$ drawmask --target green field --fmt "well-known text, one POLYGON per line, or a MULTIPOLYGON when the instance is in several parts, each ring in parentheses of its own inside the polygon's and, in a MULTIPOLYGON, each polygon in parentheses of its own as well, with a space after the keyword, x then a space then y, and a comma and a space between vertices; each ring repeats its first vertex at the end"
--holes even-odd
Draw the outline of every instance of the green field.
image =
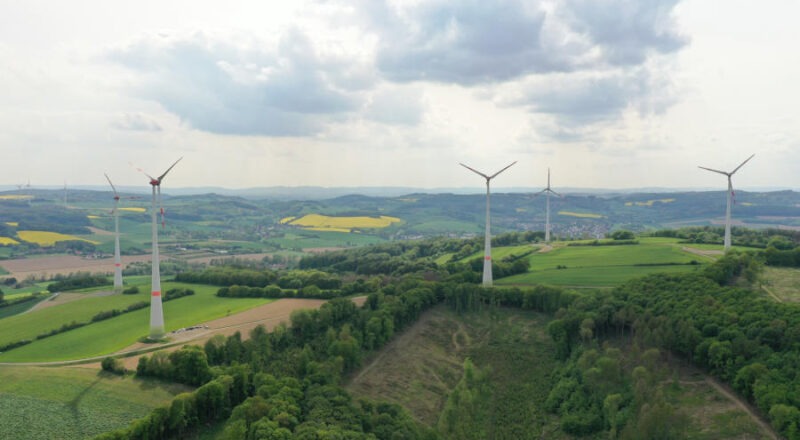
POLYGON ((88 438, 124 426, 145 415, 156 406, 166 404, 176 395, 191 389, 181 385, 109 375, 93 369, 74 368, 0 367, 0 439, 71 439, 88 438))
MULTIPOLYGON (((149 332, 149 308, 144 308, 43 339, 7 352, 0 355, 0 362, 43 362, 72 360, 104 355, 118 351, 134 343, 149 332)), ((12 342, 59 327, 47 321, 69 322, 73 321, 84 322, 100 311, 122 308, 127 304, 140 301, 149 301, 149 295, 140 293, 136 295, 117 295, 85 299, 11 318, 0 320, 0 341, 12 342)), ((177 287, 194 289, 196 295, 165 302, 163 306, 166 329, 170 331, 234 314, 271 301, 266 299, 248 298, 236 299, 215 297, 218 287, 165 282, 162 287, 164 291, 177 287)))
POLYGON ((697 270, 703 266, 693 265, 676 265, 672 266, 607 266, 560 269, 545 269, 495 280, 494 285, 520 285, 543 284, 577 287, 612 287, 634 278, 651 274, 664 272, 681 273, 697 270))
POLYGON ((386 240, 376 236, 357 233, 336 232, 322 231, 298 231, 284 234, 282 238, 273 238, 266 241, 286 249, 302 249, 328 247, 357 246, 385 242, 386 240))
MULTIPOLYGON (((682 250, 677 239, 665 238, 641 238, 637 245, 595 246, 566 246, 562 243, 556 244, 553 250, 543 253, 534 253, 529 257, 530 269, 527 273, 496 280, 497 285, 540 284, 597 287, 604 287, 617 285, 629 279, 657 272, 684 272, 696 270, 705 259, 701 257, 682 250), (699 264, 689 264, 694 261, 699 264)), ((519 247, 493 249, 493 258, 511 253, 519 253, 519 247)))
POLYGON ((777 297, 780 301, 797 303, 800 302, 800 269, 794 268, 779 268, 766 266, 762 276, 762 287, 777 297))

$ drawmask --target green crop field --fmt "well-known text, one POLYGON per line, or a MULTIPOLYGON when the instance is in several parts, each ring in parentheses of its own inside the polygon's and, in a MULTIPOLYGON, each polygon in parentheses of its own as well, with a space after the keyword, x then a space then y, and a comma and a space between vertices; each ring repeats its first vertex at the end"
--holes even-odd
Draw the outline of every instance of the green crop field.
POLYGON ((137 302, 149 300, 149 296, 142 294, 136 295, 113 295, 98 297, 91 297, 39 310, 23 315, 15 316, 0 320, 0 345, 25 339, 33 339, 38 335, 72 322, 88 322, 93 316, 102 311, 117 309, 123 309, 129 305, 137 302))
MULTIPOLYGON (((100 356, 118 351, 136 342, 139 338, 149 333, 149 308, 144 308, 43 339, 9 351, 0 355, 0 362, 37 362, 60 361, 100 356)), ((177 287, 189 288, 195 291, 195 295, 163 303, 166 330, 170 331, 234 314, 271 301, 266 299, 248 298, 220 298, 215 296, 218 287, 165 282, 162 287, 164 291, 177 287)), ((44 330, 37 330, 31 321, 43 326, 42 318, 36 315, 52 310, 47 316, 66 322, 74 320, 79 322, 88 321, 96 312, 88 314, 89 318, 77 318, 88 315, 84 309, 91 305, 94 310, 109 310, 120 306, 112 307, 116 300, 121 304, 149 300, 149 295, 141 294, 134 295, 119 295, 97 298, 89 298, 0 321, 1 326, 16 334, 20 333, 14 326, 26 328, 27 334, 34 333, 38 334, 57 326, 46 325, 44 330), (99 307, 94 301, 104 299, 99 307), (13 320, 12 325, 5 322, 13 320)), ((3 340, 10 342, 25 338, 8 336, 0 330, 3 340)))
MULTIPOLYGON (((639 244, 633 245, 599 246, 558 246, 550 252, 532 254, 529 258, 531 265, 530 272, 496 280, 496 284, 501 285, 536 284, 540 283, 558 285, 599 287, 614 286, 632 278, 659 272, 684 272, 696 270, 705 259, 682 250, 676 239, 664 238, 641 238, 639 244), (689 264, 694 261, 699 264, 689 264)), ((504 248, 495 248, 492 256, 501 255, 504 248)))
POLYGON ((188 387, 156 381, 114 376, 91 369, 74 368, 0 367, 0 438, 9 439, 41 438, 58 439, 88 438, 124 426, 145 415, 156 406, 166 404, 176 395, 190 390, 188 387))
POLYGON ((299 249, 329 247, 343 247, 358 246, 383 242, 387 240, 376 236, 356 233, 318 231, 298 231, 295 233, 286 233, 284 237, 270 239, 266 242, 276 244, 286 249, 299 249))
POLYGON ((494 280, 495 285, 520 285, 543 284, 580 287, 612 287, 634 278, 656 273, 662 273, 666 272, 675 273, 689 272, 698 269, 703 266, 695 265, 665 265, 661 266, 629 266, 589 267, 560 269, 546 269, 494 280))

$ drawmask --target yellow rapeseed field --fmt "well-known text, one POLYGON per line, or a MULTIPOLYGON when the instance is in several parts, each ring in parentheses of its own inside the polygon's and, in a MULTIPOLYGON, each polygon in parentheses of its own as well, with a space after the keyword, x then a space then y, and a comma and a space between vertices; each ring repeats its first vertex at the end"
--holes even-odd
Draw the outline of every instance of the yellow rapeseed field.
POLYGON ((282 219, 281 219, 279 223, 282 224, 286 224, 297 218, 298 217, 290 216, 282 219))
POLYGON ((94 244, 100 244, 99 242, 83 239, 76 236, 46 231, 18 231, 17 235, 22 240, 28 242, 37 244, 41 246, 53 246, 56 242, 63 241, 68 241, 79 240, 88 242, 94 244))
POLYGON ((660 203, 670 203, 675 201, 676 199, 672 198, 668 198, 666 199, 661 199, 649 200, 645 202, 627 202, 626 201, 625 206, 653 206, 653 204, 657 202, 660 203))
POLYGON ((604 216, 599 214, 587 213, 580 213, 568 211, 558 211, 559 215, 576 217, 581 218, 592 218, 596 219, 600 218, 604 218, 604 216))
POLYGON ((90 219, 99 219, 102 217, 95 215, 87 215, 87 218, 90 219))
POLYGON ((372 228, 384 228, 402 220, 398 218, 386 216, 372 217, 363 216, 353 217, 338 217, 315 214, 309 214, 297 219, 288 220, 284 223, 302 227, 308 229, 319 231, 328 231, 349 232, 353 229, 372 228))
POLYGON ((136 212, 139 213, 143 213, 147 211, 146 208, 140 207, 122 207, 118 209, 122 211, 136 212))
POLYGON ((0 195, 0 199, 3 200, 22 200, 33 199, 33 196, 31 195, 9 194, 11 195, 0 195))
POLYGON ((0 246, 11 245, 17 245, 20 243, 12 238, 0 236, 0 246))
POLYGON ((19 226, 18 222, 5 222, 6 225, 13 227, 17 227, 19 226))

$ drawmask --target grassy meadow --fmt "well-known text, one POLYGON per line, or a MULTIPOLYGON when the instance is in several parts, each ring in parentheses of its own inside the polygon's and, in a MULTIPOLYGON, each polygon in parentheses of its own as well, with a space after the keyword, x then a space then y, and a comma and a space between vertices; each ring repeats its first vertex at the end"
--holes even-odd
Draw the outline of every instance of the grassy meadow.
MULTIPOLYGON (((27 345, 0 354, 0 362, 39 362, 62 361, 100 356, 118 351, 134 343, 149 332, 149 308, 144 308, 33 342, 27 345)), ((122 308, 129 304, 151 299, 146 292, 133 295, 116 295, 88 298, 18 316, 0 320, 0 344, 29 338, 72 321, 85 322, 100 311, 122 308)), ((218 287, 166 282, 161 284, 164 291, 177 287, 194 289, 195 295, 163 303, 166 330, 170 331, 234 314, 271 301, 267 299, 251 298, 220 298, 215 295, 218 287)), ((148 286, 141 291, 149 292, 148 286)))
MULTIPOLYGON (((535 252, 529 256, 530 268, 528 272, 496 280, 497 285, 542 284, 595 287, 608 287, 617 285, 629 279, 653 273, 664 272, 684 272, 697 270, 707 259, 683 250, 677 239, 655 237, 655 238, 639 238, 639 244, 631 245, 599 246, 566 246, 566 243, 554 243, 554 248, 547 252, 535 252)), ((492 249, 494 260, 513 253, 520 254, 524 246, 500 247, 492 249)), ((473 257, 480 255, 476 253, 473 257)))
POLYGON ((76 368, 0 367, 0 439, 27 438, 69 439, 88 438, 127 425, 135 419, 142 417, 157 406, 167 404, 175 395, 191 390, 182 385, 110 375, 94 369, 76 368))
POLYGON ((763 288, 767 290, 781 301, 786 302, 800 303, 800 269, 794 268, 784 268, 772 267, 766 266, 764 270, 762 277, 763 288))
POLYGON ((386 241, 385 239, 375 236, 357 233, 334 231, 308 231, 298 230, 291 232, 284 233, 282 237, 269 239, 267 242, 277 245, 284 249, 300 249, 354 246, 358 246, 379 243, 386 241))

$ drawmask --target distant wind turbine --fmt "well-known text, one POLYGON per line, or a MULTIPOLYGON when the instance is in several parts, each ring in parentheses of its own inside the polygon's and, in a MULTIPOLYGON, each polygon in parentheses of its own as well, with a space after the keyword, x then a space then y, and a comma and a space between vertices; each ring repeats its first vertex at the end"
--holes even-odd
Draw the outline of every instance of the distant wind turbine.
POLYGON ((164 212, 161 202, 160 186, 163 179, 182 158, 182 157, 176 161, 162 174, 156 178, 151 176, 140 169, 138 170, 149 178, 152 189, 152 207, 151 211, 152 227, 152 268, 151 291, 150 339, 159 339, 163 337, 165 332, 162 303, 162 296, 160 278, 160 270, 158 240, 158 230, 156 210, 157 203, 161 214, 163 226, 164 222, 164 212))
POLYGON ((550 170, 548 167, 547 187, 542 190, 536 194, 537 196, 543 193, 547 194, 546 195, 546 214, 545 237, 545 243, 550 243, 550 195, 551 193, 561 198, 561 195, 551 189, 550 180, 550 170))
POLYGON ((119 211, 118 206, 120 198, 115 188, 108 175, 104 174, 109 183, 114 194, 114 207, 112 213, 114 217, 115 231, 115 242, 114 261, 115 265, 114 280, 114 294, 120 294, 123 289, 120 248, 119 227, 119 211))
POLYGON ((491 247, 490 216, 490 181, 495 177, 507 169, 514 165, 516 161, 490 176, 480 172, 462 163, 460 165, 485 178, 486 182, 486 211, 485 234, 484 262, 483 271, 483 287, 491 287, 493 283, 492 272, 491 247))
POLYGON ((724 246, 724 251, 730 250, 731 242, 731 207, 732 201, 735 195, 733 189, 731 177, 750 160, 754 157, 755 154, 753 154, 732 171, 728 172, 718 170, 700 166, 697 167, 705 170, 721 174, 727 176, 728 187, 727 194, 727 202, 725 223, 724 246))

